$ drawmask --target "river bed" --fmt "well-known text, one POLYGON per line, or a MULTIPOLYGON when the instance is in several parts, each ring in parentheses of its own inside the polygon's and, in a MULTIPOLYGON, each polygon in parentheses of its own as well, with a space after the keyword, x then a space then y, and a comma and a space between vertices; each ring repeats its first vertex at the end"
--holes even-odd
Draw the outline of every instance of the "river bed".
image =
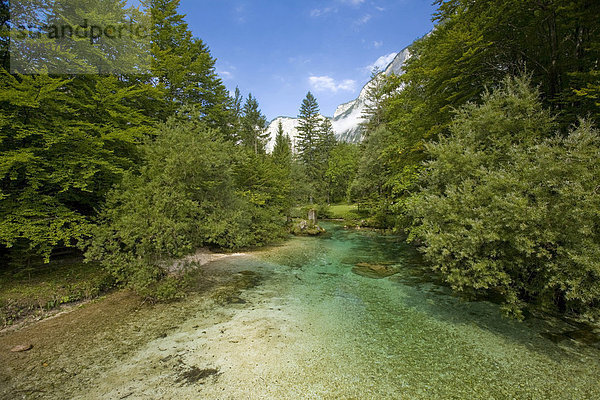
POLYGON ((592 331, 574 335, 579 327, 554 318, 527 318, 523 323, 503 318, 497 305, 488 301, 463 301, 419 267, 419 257, 397 238, 368 231, 344 230, 340 224, 326 223, 328 234, 319 238, 292 238, 283 244, 247 254, 222 258, 200 267, 194 279, 195 291, 178 303, 148 305, 129 292, 120 292, 66 313, 0 336, 0 399, 468 399, 600 399, 600 350, 592 331), (352 272, 360 262, 394 267, 398 274, 378 280, 352 272), (33 344, 29 352, 12 353, 8 350, 19 344, 33 344))

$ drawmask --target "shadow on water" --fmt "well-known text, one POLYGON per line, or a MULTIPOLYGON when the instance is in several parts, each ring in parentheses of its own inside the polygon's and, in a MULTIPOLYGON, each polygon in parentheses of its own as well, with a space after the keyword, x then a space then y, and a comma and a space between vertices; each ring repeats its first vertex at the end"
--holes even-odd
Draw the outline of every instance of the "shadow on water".
MULTIPOLYGON (((372 231, 345 230, 339 224, 329 223, 325 226, 330 233, 324 240, 345 243, 348 249, 340 264, 341 268, 351 268, 358 263, 373 263, 397 266, 399 273, 386 279, 405 294, 402 298, 402 306, 424 313, 439 321, 456 325, 473 325, 486 330, 511 342, 547 356, 559 362, 566 353, 575 353, 587 349, 593 352, 600 349, 600 337, 598 329, 589 325, 539 311, 527 312, 525 321, 521 322, 503 316, 500 308, 502 299, 498 297, 480 297, 475 300, 467 300, 454 293, 438 274, 423 266, 424 262, 419 253, 399 236, 387 235, 372 231)), ((394 313, 394 307, 390 305, 389 312, 394 313)))

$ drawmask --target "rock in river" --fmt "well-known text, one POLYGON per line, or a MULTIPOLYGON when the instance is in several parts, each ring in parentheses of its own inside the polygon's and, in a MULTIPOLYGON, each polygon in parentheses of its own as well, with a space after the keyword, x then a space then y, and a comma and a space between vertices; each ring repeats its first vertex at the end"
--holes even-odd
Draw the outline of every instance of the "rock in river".
POLYGON ((394 275, 399 272, 396 266, 378 264, 366 263, 357 263, 355 267, 353 267, 352 272, 358 275, 370 278, 376 279, 380 279, 394 275))
POLYGON ((21 352, 25 352, 30 350, 34 347, 32 346, 34 345, 28 344, 24 345, 18 345, 12 348, 10 351, 14 353, 21 352))

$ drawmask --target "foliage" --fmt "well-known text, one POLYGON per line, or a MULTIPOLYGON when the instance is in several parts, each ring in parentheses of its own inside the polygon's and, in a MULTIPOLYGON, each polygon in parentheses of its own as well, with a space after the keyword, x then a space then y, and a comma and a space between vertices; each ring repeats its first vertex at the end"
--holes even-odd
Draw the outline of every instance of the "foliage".
POLYGON ((57 261, 48 264, 40 265, 25 271, 21 269, 0 271, 0 328, 12 324, 16 321, 32 314, 42 313, 66 303, 92 299, 100 295, 112 287, 113 282, 110 276, 96 263, 77 263, 57 261))
POLYGON ((460 110, 451 126, 451 134, 427 145, 427 152, 431 159, 427 164, 421 180, 422 189, 408 200, 408 210, 415 220, 411 229, 411 240, 421 242, 426 257, 454 288, 460 291, 498 291, 505 297, 507 310, 519 317, 525 302, 536 302, 544 306, 557 306, 563 310, 588 315, 597 314, 600 303, 600 217, 600 195, 598 191, 600 136, 588 123, 582 122, 565 137, 555 135, 556 125, 549 112, 541 106, 538 92, 529 88, 527 79, 505 79, 503 86, 494 92, 484 94, 482 105, 469 104, 460 110))
POLYGON ((264 243, 280 235, 283 223, 277 211, 277 187, 273 182, 268 157, 236 150, 235 145, 222 139, 220 132, 209 128, 199 120, 199 115, 192 112, 171 120, 161 128, 156 140, 148 142, 144 147, 144 164, 139 174, 130 172, 126 174, 120 186, 111 193, 102 214, 102 223, 97 229, 87 253, 88 259, 101 261, 120 283, 130 283, 143 294, 166 274, 169 260, 183 256, 202 246, 212 246, 222 248, 236 248, 264 243))
POLYGON ((23 243, 29 251, 49 257, 51 251, 58 246, 72 246, 88 235, 95 209, 113 184, 119 180, 124 171, 134 166, 138 158, 136 146, 140 139, 151 132, 154 121, 138 108, 139 103, 154 92, 150 86, 119 80, 115 77, 87 76, 69 78, 38 75, 11 75, 0 71, 0 202, 0 242, 8 247, 23 243))
POLYGON ((288 135, 283 130, 282 124, 280 120, 276 135, 274 147, 271 157, 278 177, 278 186, 280 190, 280 195, 283 207, 282 212, 289 217, 293 203, 293 187, 297 187, 297 182, 292 180, 292 172, 294 167, 293 162, 293 156, 291 146, 291 141, 288 135))
POLYGON ((359 146, 351 143, 339 142, 330 150, 327 162, 327 168, 325 172, 325 181, 327 185, 329 203, 330 202, 334 203, 347 200, 349 193, 349 187, 357 172, 360 159, 359 150, 359 146))
POLYGON ((313 181, 318 178, 318 149, 319 133, 321 120, 319 112, 319 106, 316 99, 309 91, 301 105, 298 117, 298 139, 297 148, 299 159, 306 169, 309 180, 313 181))
POLYGON ((276 163, 281 165, 288 168, 292 161, 292 156, 291 141, 288 135, 284 132, 283 127, 281 121, 279 121, 278 128, 276 133, 275 142, 272 154, 272 156, 276 163))
POLYGON ((259 153, 264 154, 265 152, 265 147, 269 139, 268 134, 266 131, 267 125, 266 117, 261 113, 257 99, 252 96, 250 93, 243 107, 240 119, 240 131, 239 136, 242 144, 251 149, 257 154, 259 153))
POLYGON ((305 175, 305 185, 308 190, 308 197, 311 204, 316 201, 321 202, 325 201, 329 203, 331 200, 331 191, 325 177, 326 172, 328 168, 330 155, 336 144, 336 140, 331 121, 323 117, 319 113, 319 107, 316 98, 308 91, 306 98, 303 100, 298 118, 298 131, 299 135, 297 144, 298 160, 305 175))
POLYGON ((600 11, 600 3, 586 0, 573 1, 561 0, 545 1, 487 0, 474 2, 469 0, 438 0, 435 19, 437 23, 434 30, 409 47, 411 57, 406 63, 400 76, 380 77, 370 89, 371 104, 374 108, 368 112, 364 135, 367 141, 363 153, 364 160, 361 164, 378 162, 381 172, 375 186, 368 177, 373 176, 373 168, 362 168, 353 185, 357 200, 366 205, 388 225, 402 228, 409 222, 406 217, 404 204, 406 199, 414 190, 414 184, 422 162, 426 159, 425 143, 448 133, 454 110, 470 102, 479 102, 486 87, 495 87, 507 75, 530 74, 533 85, 538 86, 542 103, 555 113, 562 133, 566 134, 569 126, 577 122, 580 116, 599 123, 600 108, 598 104, 598 62, 600 47, 600 24, 597 17, 600 11), (389 133, 385 139, 379 137, 375 143, 368 143, 369 136, 381 134, 385 128, 389 133), (377 185, 377 199, 369 198, 377 185))
POLYGON ((192 105, 199 111, 209 126, 220 128, 225 136, 231 135, 229 129, 233 114, 230 106, 231 100, 225 87, 215 71, 215 61, 205 43, 200 39, 194 38, 183 16, 177 12, 180 0, 148 0, 147 4, 152 23, 152 74, 166 91, 166 101, 163 108, 163 120, 170 116, 183 106, 192 105))

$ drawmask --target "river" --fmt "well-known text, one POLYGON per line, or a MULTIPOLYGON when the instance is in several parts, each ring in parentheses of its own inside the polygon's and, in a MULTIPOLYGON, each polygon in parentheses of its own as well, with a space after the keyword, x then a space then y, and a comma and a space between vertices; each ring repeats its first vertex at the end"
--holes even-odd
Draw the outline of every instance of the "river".
POLYGON ((578 325, 547 316, 518 322, 502 317, 498 305, 486 300, 465 301, 453 296, 450 290, 421 269, 418 255, 398 238, 369 231, 346 230, 336 223, 324 223, 329 233, 319 238, 292 238, 285 243, 251 253, 223 258, 199 268, 191 283, 195 290, 183 300, 169 304, 148 305, 129 292, 119 292, 55 317, 0 335, 0 398, 14 399, 470 399, 600 399, 600 349, 592 332, 580 329, 578 325), (377 280, 352 272, 357 263, 373 263, 397 269, 399 274, 377 280), (16 344, 34 344, 29 352, 13 353, 7 351, 16 344))

